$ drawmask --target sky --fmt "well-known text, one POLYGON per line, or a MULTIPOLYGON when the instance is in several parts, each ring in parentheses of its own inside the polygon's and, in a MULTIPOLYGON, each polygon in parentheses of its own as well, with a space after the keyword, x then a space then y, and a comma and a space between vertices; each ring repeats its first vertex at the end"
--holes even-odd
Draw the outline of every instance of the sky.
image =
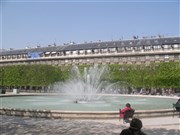
POLYGON ((1 50, 4 49, 9 50, 10 48, 17 49, 24 49, 27 47, 34 47, 39 46, 44 47, 51 44, 62 45, 65 43, 75 42, 77 44, 87 42, 97 42, 98 40, 105 41, 133 39, 134 34, 140 38, 144 37, 148 37, 161 35, 166 36, 180 36, 180 0, 93 0, 43 0, 0 0, 0 36, 1 50))

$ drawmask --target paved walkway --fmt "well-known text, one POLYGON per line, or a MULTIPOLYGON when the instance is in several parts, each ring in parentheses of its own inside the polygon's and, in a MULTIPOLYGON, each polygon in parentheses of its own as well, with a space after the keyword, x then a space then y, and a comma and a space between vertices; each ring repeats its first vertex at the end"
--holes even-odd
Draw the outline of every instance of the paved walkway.
MULTIPOLYGON (((119 135, 122 129, 126 128, 130 125, 128 124, 123 124, 123 122, 118 120, 82 120, 54 119, 34 118, 24 117, 20 117, 10 116, 0 115, 0 135, 22 135, 26 134, 27 135, 119 135)), ((177 116, 173 117, 169 117, 151 118, 146 118, 142 119, 143 124, 144 126, 142 130, 148 134, 149 135, 180 135, 180 118, 177 116)))

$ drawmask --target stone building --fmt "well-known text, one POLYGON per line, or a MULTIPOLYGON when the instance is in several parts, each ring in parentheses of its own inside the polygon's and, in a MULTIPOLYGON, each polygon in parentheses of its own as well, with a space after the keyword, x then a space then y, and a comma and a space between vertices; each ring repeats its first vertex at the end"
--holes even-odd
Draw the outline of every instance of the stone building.
POLYGON ((173 61, 180 62, 180 37, 154 37, 152 38, 144 38, 140 39, 124 40, 104 42, 100 41, 96 42, 78 44, 72 43, 74 44, 58 45, 60 46, 55 45, 46 47, 40 47, 23 49, 15 50, 11 49, 7 51, 0 51, 0 66, 12 65, 23 64, 46 64, 62 66, 70 65, 95 64, 139 64, 146 63, 144 64, 163 62, 168 62, 173 61))

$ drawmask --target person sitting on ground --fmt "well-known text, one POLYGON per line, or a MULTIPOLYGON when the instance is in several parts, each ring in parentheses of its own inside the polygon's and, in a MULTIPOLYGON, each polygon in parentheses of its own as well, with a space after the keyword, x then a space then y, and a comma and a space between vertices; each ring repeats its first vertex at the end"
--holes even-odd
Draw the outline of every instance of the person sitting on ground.
MULTIPOLYGON (((124 119, 126 122, 125 116, 128 111, 134 111, 133 107, 132 109, 130 103, 126 103, 126 107, 123 109, 121 110, 120 108, 120 115, 119 113, 120 116, 119 117, 124 119)), ((127 121, 129 121, 128 118, 127 121)))
POLYGON ((123 129, 120 134, 121 135, 147 135, 147 134, 141 131, 142 126, 143 128, 142 121, 140 119, 134 118, 133 118, 130 124, 130 127, 127 129, 123 129))

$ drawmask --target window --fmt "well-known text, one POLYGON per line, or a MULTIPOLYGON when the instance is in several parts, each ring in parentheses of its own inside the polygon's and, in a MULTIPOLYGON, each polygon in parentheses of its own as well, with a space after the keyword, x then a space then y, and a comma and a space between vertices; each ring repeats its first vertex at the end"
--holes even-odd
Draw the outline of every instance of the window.
POLYGON ((94 52, 97 53, 100 51, 98 49, 94 49, 94 52))
POLYGON ((175 45, 174 43, 173 48, 179 48, 180 46, 180 45, 176 44, 175 45))
POLYGON ((86 50, 87 53, 91 53, 93 51, 91 50, 86 50))
POLYGON ((65 54, 68 55, 70 54, 70 51, 66 51, 65 54))
POLYGON ((76 54, 77 54, 77 51, 74 51, 71 53, 76 54))
POLYGON ((169 58, 169 55, 165 55, 165 57, 164 55, 165 59, 169 58))
POLYGON ((120 52, 123 52, 124 50, 124 48, 118 48, 119 53, 120 52))
POLYGON ((84 52, 84 50, 79 50, 79 54, 83 54, 84 52))
POLYGON ((116 48, 109 48, 110 52, 115 52, 116 50, 116 48))
POLYGON ((151 46, 145 46, 145 50, 150 50, 151 48, 151 46))
POLYGON ((155 58, 158 59, 159 59, 159 55, 155 55, 155 58))
POLYGON ((134 50, 137 51, 141 51, 142 49, 142 47, 134 47, 134 50))
POLYGON ((164 45, 163 48, 166 49, 170 48, 169 45, 164 45))
POLYGON ((108 51, 107 47, 106 49, 101 49, 102 53, 107 53, 108 51))
POLYGON ((127 52, 128 51, 131 51, 131 47, 126 47, 127 52))
POLYGON ((159 45, 155 46, 152 47, 156 50, 161 49, 161 46, 159 45))

